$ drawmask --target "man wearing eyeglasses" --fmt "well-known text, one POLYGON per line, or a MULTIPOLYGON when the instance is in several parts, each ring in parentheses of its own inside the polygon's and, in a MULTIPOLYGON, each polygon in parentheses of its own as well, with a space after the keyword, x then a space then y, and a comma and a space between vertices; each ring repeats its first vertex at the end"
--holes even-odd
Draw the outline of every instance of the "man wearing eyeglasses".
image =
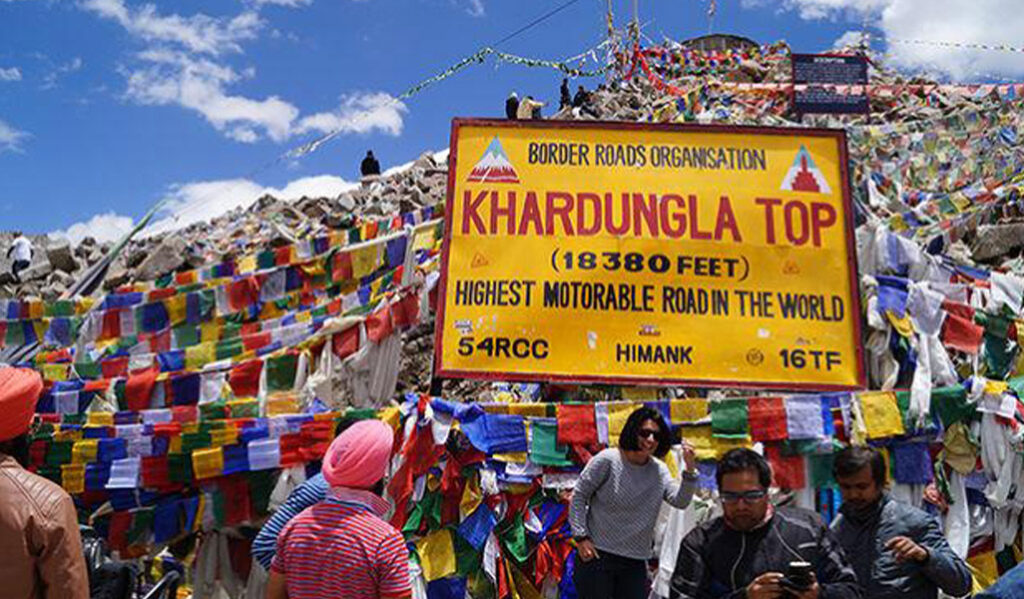
POLYGON ((856 599, 862 597, 861 587, 840 546, 819 516, 812 511, 788 507, 775 508, 769 503, 768 492, 772 476, 770 467, 761 455, 749 449, 735 449, 726 453, 717 464, 716 478, 723 509, 723 515, 695 528, 682 541, 670 587, 670 599, 773 599, 787 597, 802 599, 856 599), (808 571, 805 580, 796 580, 793 572, 797 569, 808 571))

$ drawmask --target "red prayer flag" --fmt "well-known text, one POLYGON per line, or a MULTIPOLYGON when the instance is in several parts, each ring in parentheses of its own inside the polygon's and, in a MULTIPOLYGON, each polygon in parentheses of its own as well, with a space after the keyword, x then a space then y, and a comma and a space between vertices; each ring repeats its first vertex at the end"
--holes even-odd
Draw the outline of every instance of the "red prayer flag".
POLYGON ((360 332, 358 323, 343 331, 332 336, 332 350, 338 358, 343 359, 355 353, 359 348, 360 332))
POLYGON ((974 322, 955 313, 949 312, 943 324, 941 338, 944 345, 971 354, 976 354, 982 341, 984 328, 974 323, 974 322))
POLYGON ((776 486, 785 489, 796 490, 806 486, 806 476, 804 459, 802 455, 796 455, 788 456, 783 454, 779 445, 775 444, 767 444, 765 448, 765 455, 771 465, 776 486))
POLYGON ((788 426, 784 404, 782 397, 764 397, 760 398, 751 398, 748 402, 748 412, 750 431, 753 440, 762 442, 786 440, 788 433, 788 426))
POLYGON ((391 316, 391 306, 387 305, 370 315, 366 318, 367 335, 370 340, 374 342, 378 342, 391 335, 392 331, 391 316))
POLYGON ((157 377, 159 373, 159 368, 152 367, 147 369, 131 373, 127 378, 125 390, 125 399, 127 409, 131 411, 140 411, 150 407, 150 400, 153 388, 157 377))
POLYGON ((228 381, 230 386, 236 397, 252 397, 258 395, 260 375, 263 365, 263 360, 252 360, 240 363, 232 368, 229 374, 228 381))
POLYGON ((557 430, 556 439, 559 444, 570 445, 583 445, 596 444, 598 439, 594 406, 590 404, 584 405, 575 405, 559 404, 557 408, 557 430))

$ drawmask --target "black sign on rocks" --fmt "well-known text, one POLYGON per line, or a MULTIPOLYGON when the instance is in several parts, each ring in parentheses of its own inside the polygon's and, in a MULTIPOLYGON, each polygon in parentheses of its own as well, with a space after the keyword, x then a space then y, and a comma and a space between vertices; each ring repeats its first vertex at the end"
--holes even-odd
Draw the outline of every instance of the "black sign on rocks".
POLYGON ((801 114, 820 113, 833 113, 844 114, 869 112, 869 99, 866 87, 868 80, 868 65, 867 58, 863 56, 854 56, 819 54, 794 54, 792 56, 792 77, 794 85, 793 100, 794 111, 801 114))

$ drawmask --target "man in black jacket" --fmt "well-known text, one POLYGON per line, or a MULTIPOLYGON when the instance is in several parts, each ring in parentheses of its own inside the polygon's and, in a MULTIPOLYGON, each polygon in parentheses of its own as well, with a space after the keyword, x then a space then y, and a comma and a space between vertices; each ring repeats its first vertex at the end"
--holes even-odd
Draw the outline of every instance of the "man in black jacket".
POLYGON ((803 599, 858 599, 862 596, 861 587, 839 544, 816 513, 798 508, 774 508, 767 499, 772 472, 763 457, 750 449, 735 449, 726 453, 718 464, 716 477, 723 508, 723 515, 695 528, 682 541, 670 587, 670 599, 774 599, 788 597, 803 599), (805 562, 812 572, 808 586, 796 589, 787 575, 792 562, 805 562))
POLYGON ((366 156, 361 163, 361 176, 380 175, 380 164, 374 156, 372 151, 368 151, 366 156))
POLYGON ((952 596, 964 596, 972 590, 972 578, 967 565, 952 549, 944 536, 937 520, 924 511, 892 499, 884 492, 886 485, 886 467, 884 458, 878 450, 865 446, 847 448, 837 454, 834 463, 834 473, 843 497, 840 514, 832 524, 832 529, 848 556, 867 595, 873 599, 934 599, 940 590, 952 596))

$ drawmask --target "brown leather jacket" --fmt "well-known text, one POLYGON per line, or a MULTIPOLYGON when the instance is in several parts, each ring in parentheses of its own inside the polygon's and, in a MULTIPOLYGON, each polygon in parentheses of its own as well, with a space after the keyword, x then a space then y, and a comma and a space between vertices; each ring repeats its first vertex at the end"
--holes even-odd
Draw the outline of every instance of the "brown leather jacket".
POLYGON ((46 479, 25 470, 10 456, 0 454, 0 595, 12 599, 89 599, 88 577, 75 509, 70 497, 61 487, 46 479))

